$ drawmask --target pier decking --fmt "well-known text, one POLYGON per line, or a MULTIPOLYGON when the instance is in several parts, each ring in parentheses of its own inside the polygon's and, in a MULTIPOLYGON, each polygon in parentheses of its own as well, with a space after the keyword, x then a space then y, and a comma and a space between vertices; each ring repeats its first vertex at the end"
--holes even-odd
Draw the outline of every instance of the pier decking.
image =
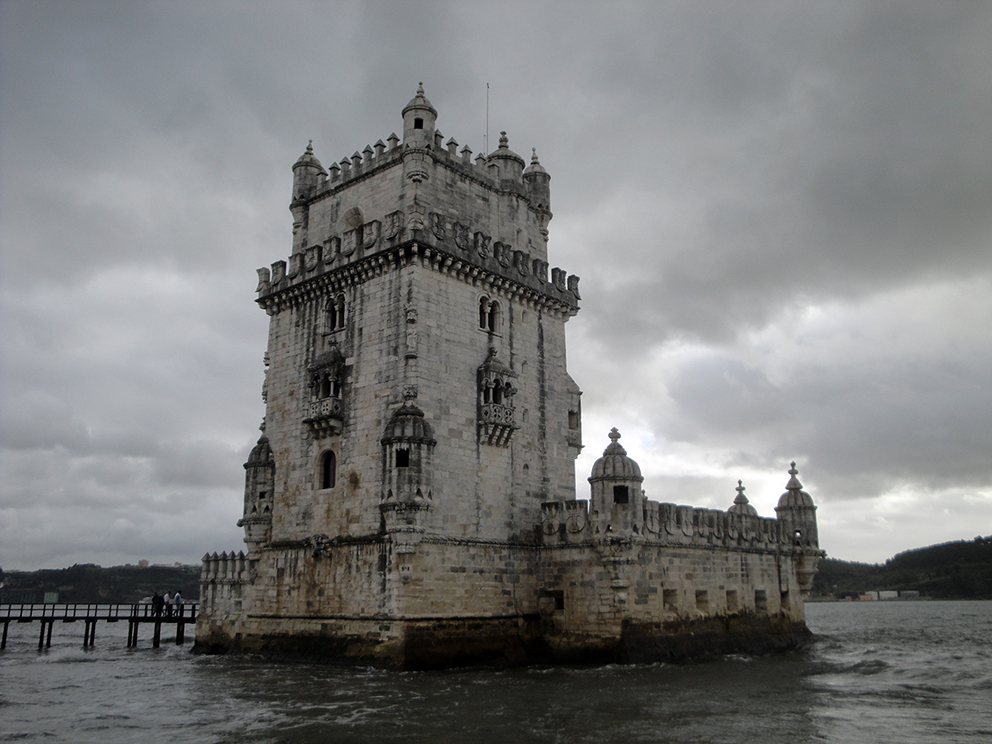
POLYGON ((181 608, 155 612, 151 603, 136 603, 132 604, 40 603, 0 604, 0 621, 3 625, 0 651, 6 648, 9 624, 13 623, 24 624, 38 622, 40 626, 38 650, 51 646, 52 628, 56 622, 69 623, 82 622, 84 626, 83 648, 94 646, 96 626, 99 621, 111 623, 126 621, 128 625, 127 647, 132 648, 138 645, 139 628, 143 624, 153 624, 152 645, 156 648, 160 646, 162 626, 175 625, 175 644, 183 644, 185 639, 185 625, 195 623, 198 604, 190 602, 182 604, 181 608))

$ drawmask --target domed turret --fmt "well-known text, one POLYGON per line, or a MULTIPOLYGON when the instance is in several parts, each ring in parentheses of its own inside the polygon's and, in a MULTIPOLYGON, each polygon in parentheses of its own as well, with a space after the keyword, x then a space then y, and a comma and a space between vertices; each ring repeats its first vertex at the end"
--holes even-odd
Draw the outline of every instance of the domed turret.
POLYGON ((614 427, 609 436, 611 441, 600 458, 594 463, 589 481, 591 485, 591 509, 599 514, 600 528, 603 532, 611 532, 621 534, 633 532, 640 533, 643 527, 643 497, 641 486, 643 479, 638 464, 630 458, 618 441, 621 435, 614 427))
POLYGON ((293 184, 293 201, 307 195, 327 178, 327 172, 314 154, 311 139, 303 155, 299 158, 293 166, 294 179, 293 184))
POLYGON ((791 462, 790 477, 785 491, 780 498, 776 511, 782 529, 786 531, 790 538, 797 581, 802 594, 809 595, 819 559, 826 554, 819 550, 816 517, 816 508, 810 495, 802 490, 802 485, 797 477, 796 462, 791 462))
POLYGON ((404 126, 403 131, 403 144, 412 147, 427 147, 433 143, 437 112, 424 94, 423 83, 420 82, 415 97, 411 99, 402 112, 404 126))
POLYGON ((792 462, 789 472, 790 478, 786 486, 787 490, 782 495, 775 510, 779 520, 786 524, 794 546, 818 548, 818 539, 815 513, 816 507, 811 496, 806 492, 802 490, 802 485, 797 476, 796 462, 792 462))
POLYGON ((412 501, 432 498, 432 455, 436 442, 433 431, 424 414, 411 400, 407 400, 394 414, 386 425, 381 441, 383 448, 383 491, 381 495, 382 501, 412 501))
POLYGON ((521 181, 523 170, 525 164, 523 158, 508 147, 508 138, 505 131, 500 132, 499 147, 488 156, 487 161, 498 166, 501 180, 510 180, 521 181))
POLYGON ((417 407, 412 401, 406 401, 394 414, 388 423, 382 438, 382 443, 435 443, 432 426, 428 423, 422 410, 417 407))
POLYGON ((255 554, 260 546, 269 540, 271 529, 275 463, 272 450, 263 425, 263 432, 244 465, 246 475, 243 518, 237 524, 245 529, 244 540, 251 555, 255 554))
POLYGON ((244 466, 247 469, 257 467, 274 466, 273 454, 267 437, 263 434, 259 439, 251 451, 247 461, 244 466))
POLYGON ((732 506, 728 509, 728 513, 733 514, 758 517, 757 511, 754 507, 750 505, 748 499, 744 494, 745 486, 744 488, 740 479, 736 489, 737 495, 732 506))
POLYGON ((603 455, 594 464, 590 481, 602 479, 617 479, 626 480, 635 479, 639 482, 643 480, 639 466, 633 459, 629 458, 626 451, 618 442, 621 435, 615 427, 611 431, 609 436, 611 443, 604 451, 603 455))
POLYGON ((533 148, 531 162, 523 172, 522 176, 526 191, 531 200, 532 205, 545 210, 550 213, 551 208, 550 199, 550 184, 551 176, 540 163, 535 148, 533 148))

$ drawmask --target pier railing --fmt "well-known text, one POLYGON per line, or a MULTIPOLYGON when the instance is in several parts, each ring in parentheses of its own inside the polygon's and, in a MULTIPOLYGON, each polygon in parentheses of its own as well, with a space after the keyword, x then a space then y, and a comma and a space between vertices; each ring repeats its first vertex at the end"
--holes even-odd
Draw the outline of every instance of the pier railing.
POLYGON ((1 650, 5 648, 10 623, 27 623, 38 622, 41 626, 39 649, 50 646, 53 626, 56 621, 71 623, 79 621, 84 623, 84 648, 93 646, 95 638, 95 629, 98 621, 113 622, 127 621, 129 626, 127 644, 129 648, 137 646, 139 625, 146 623, 153 624, 153 647, 160 646, 162 625, 174 625, 176 629, 176 644, 184 643, 185 624, 195 623, 198 603, 186 602, 179 607, 169 606, 157 608, 150 603, 111 604, 95 603, 22 603, 0 604, 0 622, 2 626, 1 650))

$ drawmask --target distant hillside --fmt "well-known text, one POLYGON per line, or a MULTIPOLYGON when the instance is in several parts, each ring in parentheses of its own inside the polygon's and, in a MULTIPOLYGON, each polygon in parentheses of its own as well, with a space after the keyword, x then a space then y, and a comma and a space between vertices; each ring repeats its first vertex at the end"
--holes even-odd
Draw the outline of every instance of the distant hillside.
POLYGON ((200 566, 120 566, 105 568, 92 564, 78 564, 69 568, 28 572, 0 572, 0 581, 4 586, 0 591, 0 603, 43 602, 46 593, 58 593, 58 602, 103 603, 130 603, 139 601, 156 593, 172 592, 179 589, 186 601, 198 601, 200 566))
POLYGON ((865 564, 826 559, 820 561, 811 593, 815 596, 853 592, 896 590, 900 591, 915 590, 925 597, 951 599, 992 599, 992 537, 977 537, 973 540, 941 544, 900 553, 882 564, 865 564))

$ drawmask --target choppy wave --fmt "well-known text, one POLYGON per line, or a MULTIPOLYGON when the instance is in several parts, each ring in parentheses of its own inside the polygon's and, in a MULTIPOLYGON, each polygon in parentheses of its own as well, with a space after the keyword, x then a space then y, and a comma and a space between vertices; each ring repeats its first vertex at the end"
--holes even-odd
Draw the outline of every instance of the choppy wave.
POLYGON ((98 628, 95 649, 82 651, 80 634, 56 629, 51 650, 38 652, 36 634, 11 631, 7 649, 0 658, 0 741, 137 742, 144 744, 159 737, 182 742, 245 742, 249 744, 306 744, 310 742, 457 742, 461 744, 515 742, 760 742, 764 744, 894 742, 905 744, 986 741, 992 728, 988 702, 992 681, 992 603, 897 602, 808 606, 809 623, 818 639, 808 650, 762 657, 733 656, 687 664, 402 672, 272 660, 252 655, 193 657, 186 646, 124 648, 126 628, 98 628))

